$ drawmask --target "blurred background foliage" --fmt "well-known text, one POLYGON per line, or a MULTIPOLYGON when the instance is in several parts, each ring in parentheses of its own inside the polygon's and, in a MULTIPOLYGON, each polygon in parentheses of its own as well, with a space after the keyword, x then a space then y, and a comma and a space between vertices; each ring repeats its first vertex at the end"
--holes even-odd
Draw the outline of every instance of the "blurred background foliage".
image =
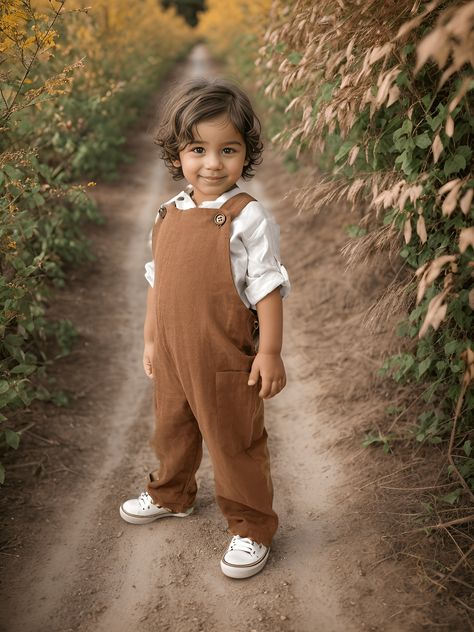
MULTIPOLYGON (((78 1, 12 0, 0 4, 0 183, 2 192, 0 202, 0 439, 3 449, 18 447, 21 431, 12 421, 16 413, 36 399, 50 400, 58 404, 66 403, 65 395, 49 387, 46 368, 58 357, 69 352, 75 337, 73 323, 46 319, 45 309, 52 288, 64 285, 66 268, 94 257, 83 233, 83 223, 103 221, 85 190, 99 178, 113 178, 120 163, 127 159, 123 151, 125 133, 158 87, 166 70, 188 51, 193 41, 190 28, 172 7, 166 10, 154 0, 131 3, 124 0, 99 0, 85 10, 78 1), (46 348, 55 350, 53 358, 46 355, 46 348)), ((0 465, 0 482, 5 477, 0 465)))

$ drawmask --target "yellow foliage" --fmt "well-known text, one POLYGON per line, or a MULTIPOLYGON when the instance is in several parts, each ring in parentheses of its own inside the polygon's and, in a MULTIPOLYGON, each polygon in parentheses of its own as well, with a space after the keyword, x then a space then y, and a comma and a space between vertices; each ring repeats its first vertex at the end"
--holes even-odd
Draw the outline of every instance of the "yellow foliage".
POLYGON ((270 18, 270 11, 273 0, 230 0, 224 3, 219 0, 206 0, 207 11, 201 14, 200 20, 197 30, 198 35, 206 39, 216 55, 230 57, 233 48, 243 36, 253 36, 258 44, 262 39, 270 18))
POLYGON ((10 0, 0 4, 0 63, 8 70, 2 82, 6 108, 4 116, 28 105, 36 104, 40 108, 39 97, 45 94, 50 96, 64 94, 69 89, 71 81, 70 71, 75 69, 81 78, 81 88, 91 94, 111 95, 115 91, 123 88, 122 76, 129 81, 141 81, 148 72, 135 72, 139 68, 157 68, 176 56, 195 37, 190 27, 171 9, 165 11, 157 0, 142 0, 136 3, 125 0, 97 0, 89 8, 80 0, 59 0, 53 4, 48 0, 10 0), (32 90, 24 93, 20 103, 19 94, 26 83, 33 84, 32 90))

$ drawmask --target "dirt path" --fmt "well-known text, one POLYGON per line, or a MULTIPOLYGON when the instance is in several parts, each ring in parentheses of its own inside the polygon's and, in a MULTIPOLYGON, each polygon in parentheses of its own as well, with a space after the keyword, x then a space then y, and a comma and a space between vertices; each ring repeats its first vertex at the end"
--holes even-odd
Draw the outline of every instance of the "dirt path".
MULTIPOLYGON (((278 513, 282 522, 266 570, 249 580, 238 582, 222 576, 218 560, 229 538, 214 502, 212 472, 207 453, 199 472, 200 489, 196 513, 186 520, 165 520, 139 527, 123 523, 117 510, 121 501, 142 490, 147 472, 157 466, 147 442, 152 426, 152 388, 141 367, 143 321, 146 287, 142 266, 149 257, 146 240, 158 205, 176 191, 151 142, 152 118, 131 140, 125 149, 136 158, 113 184, 99 184, 94 194, 108 222, 92 231, 98 262, 71 276, 70 284, 53 307, 79 324, 82 339, 79 348, 57 366, 57 381, 77 394, 72 408, 57 410, 44 406, 32 410, 37 419, 37 435, 25 433, 24 448, 43 455, 38 467, 11 469, 2 522, 12 546, 5 548, 1 608, 4 630, 11 632, 101 631, 126 632, 131 630, 184 632, 263 631, 323 632, 420 629, 407 613, 400 615, 412 598, 394 595, 390 584, 361 570, 361 561, 374 560, 373 546, 379 536, 375 527, 354 538, 356 519, 343 510, 352 492, 350 476, 363 474, 336 446, 343 427, 342 411, 334 411, 334 424, 324 421, 318 407, 321 385, 307 353, 308 340, 318 326, 318 302, 326 288, 315 284, 317 251, 308 228, 313 220, 300 218, 281 196, 294 180, 269 153, 256 179, 244 187, 271 209, 282 228, 282 258, 293 284, 292 294, 285 302, 284 358, 289 383, 282 393, 265 403, 278 513), (47 425, 49 441, 41 443, 41 428, 47 425)), ((214 69, 201 46, 175 71, 178 77, 212 73, 214 69)))

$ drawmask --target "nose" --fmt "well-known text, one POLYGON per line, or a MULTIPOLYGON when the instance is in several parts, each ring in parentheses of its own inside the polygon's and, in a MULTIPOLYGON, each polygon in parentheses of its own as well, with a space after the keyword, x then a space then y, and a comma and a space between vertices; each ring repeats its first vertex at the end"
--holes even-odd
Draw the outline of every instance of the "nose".
POLYGON ((206 166, 209 170, 213 170, 220 169, 222 166, 222 162, 220 154, 217 152, 213 152, 209 151, 206 155, 206 166))

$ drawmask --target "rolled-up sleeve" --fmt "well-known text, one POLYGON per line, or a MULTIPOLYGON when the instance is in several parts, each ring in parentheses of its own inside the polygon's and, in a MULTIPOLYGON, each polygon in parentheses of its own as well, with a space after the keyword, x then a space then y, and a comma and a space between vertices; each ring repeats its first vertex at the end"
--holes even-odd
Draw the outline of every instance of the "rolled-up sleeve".
MULTIPOLYGON (((154 261, 152 260, 145 264, 145 272, 144 276, 152 288, 154 284, 154 274, 155 270, 154 261)), ((148 248, 152 251, 152 230, 150 230, 148 237, 148 248)))
POLYGON ((152 288, 154 284, 154 261, 150 261, 145 264, 145 272, 144 276, 152 288))
POLYGON ((262 217, 254 231, 250 235, 242 234, 242 240, 247 251, 248 259, 245 294, 252 308, 268 294, 280 286, 280 293, 283 299, 289 295, 291 287, 287 271, 280 261, 280 227, 272 217, 262 217))

